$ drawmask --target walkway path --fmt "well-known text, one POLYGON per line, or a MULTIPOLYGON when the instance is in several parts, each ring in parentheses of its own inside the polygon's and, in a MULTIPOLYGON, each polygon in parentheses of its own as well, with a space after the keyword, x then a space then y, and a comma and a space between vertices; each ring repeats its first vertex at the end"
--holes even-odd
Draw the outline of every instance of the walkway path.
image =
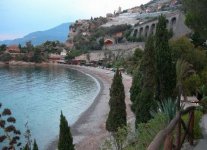
POLYGON ((198 144, 197 144, 193 150, 206 150, 207 148, 207 114, 205 114, 202 119, 201 125, 203 129, 203 139, 199 140, 198 144))

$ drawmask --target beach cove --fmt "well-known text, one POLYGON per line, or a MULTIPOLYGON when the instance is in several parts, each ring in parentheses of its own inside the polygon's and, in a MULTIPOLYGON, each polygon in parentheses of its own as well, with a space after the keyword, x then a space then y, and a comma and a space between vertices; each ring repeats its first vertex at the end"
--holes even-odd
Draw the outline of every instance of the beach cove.
MULTIPOLYGON (((109 107, 108 102, 110 97, 109 96, 109 90, 111 85, 114 72, 109 70, 98 68, 82 66, 78 66, 66 65, 67 67, 83 72, 92 76, 97 79, 100 83, 101 87, 101 89, 99 93, 94 101, 90 107, 84 112, 82 114, 79 118, 71 127, 71 131, 73 136, 73 140, 77 150, 83 150, 81 149, 90 150, 97 150, 104 140, 110 134, 106 131, 105 126, 105 122, 109 111, 109 107)), ((131 86, 132 80, 131 76, 122 73, 123 83, 125 87, 125 93, 126 97, 125 99, 127 110, 127 118, 128 122, 133 122, 134 120, 134 115, 131 110, 130 107, 131 103, 129 90, 131 86)), ((55 150, 57 145, 58 139, 56 138, 49 146, 47 150, 55 150)))

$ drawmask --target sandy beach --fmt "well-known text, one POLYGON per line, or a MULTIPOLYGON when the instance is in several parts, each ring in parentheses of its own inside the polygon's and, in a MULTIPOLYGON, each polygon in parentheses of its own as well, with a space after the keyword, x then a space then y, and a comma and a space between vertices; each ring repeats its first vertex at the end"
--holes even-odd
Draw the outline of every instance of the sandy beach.
MULTIPOLYGON (((111 71, 107 70, 98 68, 81 66, 69 66, 69 68, 75 69, 90 75, 97 79, 99 81, 101 88, 99 93, 96 98, 92 104, 79 118, 71 127, 71 131, 73 136, 74 144, 76 145, 76 149, 79 150, 95 150, 99 149, 99 146, 108 135, 108 133, 105 129, 105 123, 109 111, 109 107, 108 103, 109 99, 109 89, 111 85, 113 76, 115 74, 111 71)), ((130 95, 129 90, 131 86, 132 80, 132 78, 128 75, 122 74, 124 86, 125 86, 125 90, 126 100, 125 98, 127 109, 127 118, 128 122, 132 122, 134 120, 134 116, 130 108, 130 95)), ((57 146, 57 139, 56 139, 49 145, 48 150, 55 150, 57 146)))

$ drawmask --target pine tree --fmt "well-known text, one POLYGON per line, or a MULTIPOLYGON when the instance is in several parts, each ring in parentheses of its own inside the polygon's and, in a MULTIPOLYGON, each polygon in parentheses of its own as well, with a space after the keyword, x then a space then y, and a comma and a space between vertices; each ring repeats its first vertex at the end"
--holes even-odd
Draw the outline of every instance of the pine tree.
POLYGON ((166 19, 165 17, 161 15, 159 18, 159 19, 156 30, 155 39, 155 53, 156 59, 155 57, 156 63, 156 87, 156 97, 158 100, 162 100, 172 97, 174 88, 175 88, 176 82, 175 68, 175 64, 172 63, 171 52, 168 42, 169 38, 168 31, 166 27, 166 19))
POLYGON ((62 112, 61 110, 60 121, 60 128, 59 139, 58 146, 58 150, 75 150, 73 143, 73 139, 70 131, 70 126, 69 128, 68 123, 65 117, 62 113, 62 112))
POLYGON ((34 140, 33 149, 34 150, 38 150, 38 146, 36 142, 36 140, 34 140))
POLYGON ((122 77, 120 72, 117 68, 117 70, 114 76, 110 91, 110 98, 109 102, 110 110, 106 123, 106 129, 110 132, 117 132, 118 128, 121 127, 126 126, 127 123, 126 118, 126 110, 125 97, 124 86, 122 82, 122 77))

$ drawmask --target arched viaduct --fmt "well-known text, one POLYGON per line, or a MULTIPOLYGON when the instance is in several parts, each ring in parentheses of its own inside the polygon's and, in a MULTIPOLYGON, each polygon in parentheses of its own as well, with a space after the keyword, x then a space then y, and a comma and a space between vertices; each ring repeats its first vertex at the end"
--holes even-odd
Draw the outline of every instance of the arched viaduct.
MULTIPOLYGON (((184 23, 184 15, 180 13, 171 13, 173 14, 168 14, 166 17, 167 24, 167 28, 168 30, 172 29, 173 33, 173 37, 179 37, 187 34, 191 32, 191 31, 184 23)), ((134 27, 133 32, 132 30, 131 36, 139 38, 142 37, 142 38, 146 38, 150 35, 154 35, 155 34, 158 21, 158 19, 154 19, 156 20, 151 20, 138 25, 134 27)))

